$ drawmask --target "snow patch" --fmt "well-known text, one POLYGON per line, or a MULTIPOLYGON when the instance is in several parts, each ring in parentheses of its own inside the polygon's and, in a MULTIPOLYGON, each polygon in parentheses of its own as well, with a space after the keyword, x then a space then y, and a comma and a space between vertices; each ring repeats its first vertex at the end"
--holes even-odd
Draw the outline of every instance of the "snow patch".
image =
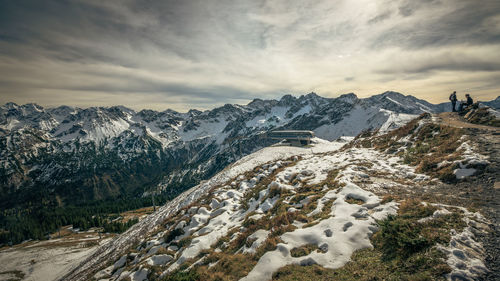
POLYGON ((331 212, 332 216, 311 227, 298 229, 292 232, 285 233, 280 237, 284 243, 279 243, 276 250, 268 252, 262 256, 257 264, 248 275, 240 280, 251 281, 271 280, 272 274, 282 267, 291 264, 305 265, 318 264, 326 268, 339 268, 349 261, 353 252, 360 249, 372 247, 369 238, 377 229, 375 219, 383 218, 388 215, 396 213, 397 208, 395 202, 389 202, 376 209, 348 203, 344 201, 350 196, 357 196, 368 199, 372 203, 379 203, 380 199, 375 195, 360 188, 354 184, 348 184, 337 193, 338 198, 334 202, 331 212), (315 251, 306 256, 300 257, 291 257, 290 250, 307 244, 313 244, 324 249, 325 253, 315 251), (372 215, 368 214, 368 210, 373 210, 372 215))

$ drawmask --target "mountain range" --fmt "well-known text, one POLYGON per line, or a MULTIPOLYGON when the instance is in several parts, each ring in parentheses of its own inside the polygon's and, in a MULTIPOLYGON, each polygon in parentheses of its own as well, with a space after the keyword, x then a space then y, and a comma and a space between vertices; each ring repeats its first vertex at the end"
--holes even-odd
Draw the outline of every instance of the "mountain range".
MULTIPOLYGON (((272 143, 264 134, 275 129, 288 129, 311 130, 321 139, 334 140, 342 136, 355 136, 365 130, 377 130, 384 132, 401 126, 423 112, 438 113, 448 110, 449 103, 433 104, 409 95, 405 96, 396 92, 385 93, 362 99, 351 93, 335 98, 325 98, 312 93, 298 97, 287 95, 278 100, 266 100, 256 99, 246 105, 236 105, 228 104, 208 111, 191 110, 181 113, 168 109, 164 111, 143 110, 138 112, 122 106, 79 108, 67 106, 44 108, 36 104, 18 105, 10 102, 0 107, 0 207, 9 208, 21 202, 31 202, 35 200, 45 200, 61 205, 71 202, 80 202, 130 196, 135 197, 147 195, 150 191, 160 191, 174 195, 212 176, 234 161, 272 143)), ((500 108, 500 97, 493 101, 483 103, 496 108, 500 108)))

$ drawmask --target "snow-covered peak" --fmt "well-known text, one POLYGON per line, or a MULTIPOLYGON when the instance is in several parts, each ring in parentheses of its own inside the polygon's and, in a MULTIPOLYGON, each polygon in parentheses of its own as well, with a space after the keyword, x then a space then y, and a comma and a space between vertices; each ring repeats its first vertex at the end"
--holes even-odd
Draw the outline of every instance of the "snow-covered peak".
POLYGON ((387 91, 381 94, 380 95, 384 97, 388 97, 398 99, 403 99, 409 96, 406 96, 398 92, 392 91, 387 91))
POLYGON ((352 104, 358 101, 358 97, 353 93, 349 93, 347 94, 343 94, 340 96, 338 98, 339 101, 352 104))
POLYGON ((109 112, 113 112, 122 116, 127 115, 134 115, 137 113, 132 109, 128 108, 124 106, 119 105, 117 106, 113 106, 108 108, 109 112))
POLYGON ((0 107, 0 108, 8 110, 11 109, 17 109, 18 107, 19 106, 15 103, 13 102, 9 102, 5 104, 0 107))
POLYGON ((365 104, 374 106, 378 107, 395 112, 401 113, 412 114, 420 114, 424 112, 436 113, 442 110, 438 105, 431 104, 423 100, 418 99, 410 95, 406 96, 400 93, 396 92, 389 91, 379 95, 375 95, 371 97, 362 100, 365 104))
POLYGON ((499 95, 496 99, 488 102, 482 102, 485 104, 488 106, 489 106, 495 109, 500 110, 500 97, 499 95))

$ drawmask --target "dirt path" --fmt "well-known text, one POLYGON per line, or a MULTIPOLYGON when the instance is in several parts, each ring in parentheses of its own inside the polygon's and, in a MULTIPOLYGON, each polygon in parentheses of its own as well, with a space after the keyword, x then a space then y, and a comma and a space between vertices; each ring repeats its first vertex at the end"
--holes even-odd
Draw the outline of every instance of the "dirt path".
POLYGON ((481 280, 500 280, 500 128, 469 123, 456 113, 447 112, 435 116, 435 121, 445 125, 462 128, 466 130, 473 143, 476 143, 480 154, 489 156, 490 163, 480 175, 467 178, 467 179, 453 185, 444 184, 433 190, 433 196, 447 196, 449 200, 457 201, 458 204, 479 209, 492 223, 491 227, 492 231, 490 234, 482 237, 484 247, 486 251, 486 266, 492 271, 481 280))
POLYGON ((500 128, 490 126, 475 124, 468 122, 461 116, 456 113, 450 112, 446 112, 433 116, 435 117, 435 121, 444 125, 461 128, 475 129, 482 130, 489 132, 493 134, 500 133, 500 128))

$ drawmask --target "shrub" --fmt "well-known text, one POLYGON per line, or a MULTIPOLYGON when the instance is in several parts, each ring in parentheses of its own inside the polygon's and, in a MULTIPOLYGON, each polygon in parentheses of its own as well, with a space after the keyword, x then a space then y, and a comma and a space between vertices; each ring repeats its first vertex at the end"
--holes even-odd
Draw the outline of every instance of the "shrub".
POLYGON ((180 235, 184 234, 184 233, 183 229, 179 228, 173 230, 168 232, 164 237, 165 243, 168 243, 175 239, 175 237, 179 236, 180 235))
POLYGON ((200 280, 200 278, 197 272, 193 271, 186 271, 188 272, 181 271, 177 271, 170 274, 162 279, 160 280, 165 281, 195 281, 200 280))
POLYGON ((381 248, 385 259, 389 260, 398 257, 406 260, 411 255, 426 249, 431 245, 427 239, 421 235, 421 227, 403 218, 395 216, 389 216, 387 219, 379 222, 380 230, 375 236, 375 241, 381 248))
POLYGON ((413 218, 418 219, 430 216, 437 210, 437 208, 429 204, 424 205, 419 201, 415 199, 410 199, 403 201, 400 205, 399 209, 399 213, 402 217, 407 218, 413 218))
POLYGON ((178 244, 178 247, 184 247, 190 244, 192 239, 191 235, 190 237, 186 237, 180 240, 178 244))

